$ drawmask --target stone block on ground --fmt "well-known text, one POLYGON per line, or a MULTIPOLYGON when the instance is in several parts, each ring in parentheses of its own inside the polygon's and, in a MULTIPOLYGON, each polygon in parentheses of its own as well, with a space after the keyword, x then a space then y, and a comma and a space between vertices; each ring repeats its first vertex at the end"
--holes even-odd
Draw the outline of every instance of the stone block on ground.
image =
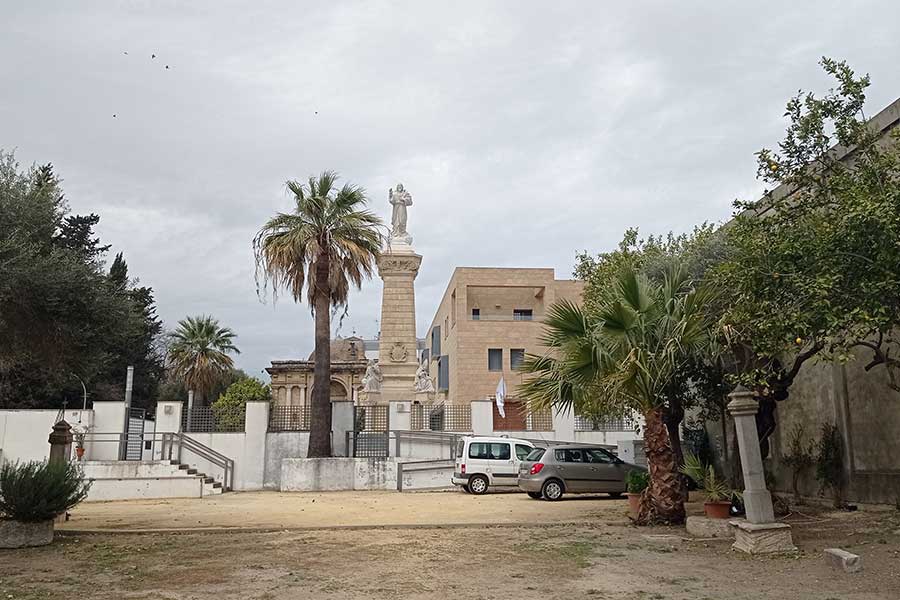
POLYGON ((825 548, 824 554, 830 565, 835 568, 841 569, 847 573, 854 573, 860 571, 862 567, 861 557, 839 548, 825 548))
POLYGON ((735 539, 735 528, 728 519, 714 519, 703 516, 689 516, 686 521, 686 530, 689 535, 699 538, 712 538, 735 539))
POLYGON ((752 523, 733 519, 730 523, 735 526, 735 541, 731 548, 753 555, 766 554, 792 553, 798 551, 792 542, 791 527, 784 523, 752 523))

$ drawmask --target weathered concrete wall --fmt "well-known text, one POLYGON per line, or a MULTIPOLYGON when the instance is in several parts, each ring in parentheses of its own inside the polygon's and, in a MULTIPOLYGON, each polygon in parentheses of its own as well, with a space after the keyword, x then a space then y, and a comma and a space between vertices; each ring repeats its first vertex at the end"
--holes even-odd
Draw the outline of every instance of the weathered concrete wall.
POLYGON ((302 458, 282 460, 282 466, 280 491, 328 491, 351 490, 389 490, 396 489, 397 463, 392 459, 356 458, 302 458))
POLYGON ((85 478, 92 481, 86 501, 100 501, 153 498, 202 497, 204 490, 202 480, 179 469, 167 461, 85 461, 82 465, 85 478))
POLYGON ((264 474, 264 489, 280 489, 282 461, 289 458, 306 458, 309 442, 309 432, 271 432, 266 435, 265 467, 264 474))

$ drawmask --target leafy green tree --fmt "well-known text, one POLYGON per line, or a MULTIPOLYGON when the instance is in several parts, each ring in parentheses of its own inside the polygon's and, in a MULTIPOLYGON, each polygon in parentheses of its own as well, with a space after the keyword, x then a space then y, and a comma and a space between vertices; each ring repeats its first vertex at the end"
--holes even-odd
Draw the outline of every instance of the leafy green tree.
POLYGON ((226 430, 233 429, 238 422, 242 422, 247 402, 256 401, 272 402, 270 387, 255 378, 246 377, 231 384, 223 394, 211 405, 218 425, 226 430))
POLYGON ((234 344, 235 333, 229 328, 221 326, 217 320, 210 316, 202 315, 179 321, 177 329, 170 334, 170 344, 168 350, 169 367, 174 376, 183 381, 189 390, 193 390, 199 397, 194 400, 200 405, 207 398, 218 380, 233 367, 233 358, 229 355, 241 353, 234 344))
POLYGON ((331 308, 346 307, 351 284, 360 289, 364 280, 372 276, 381 246, 381 218, 363 208, 367 202, 363 189, 349 184, 337 188, 337 174, 326 170, 317 178, 311 176, 306 184, 291 180, 286 184, 294 196, 294 210, 290 213, 280 213, 268 220, 252 241, 257 264, 257 277, 262 276, 264 293, 267 283, 272 282, 274 296, 282 288, 288 290, 295 302, 302 302, 304 293, 315 318, 315 361, 308 457, 326 457, 331 455, 330 350, 331 308))
POLYGON ((66 398, 82 398, 79 379, 85 382, 91 399, 122 398, 126 366, 131 363, 137 368, 135 403, 150 402, 161 373, 161 356, 158 351, 158 324, 151 288, 117 287, 104 270, 104 256, 110 246, 101 244, 93 230, 100 218, 96 215, 70 215, 58 180, 51 165, 21 170, 13 155, 0 150, 0 340, 0 407, 56 407, 66 398))
POLYGON ((531 375, 520 387, 519 392, 534 408, 556 406, 580 411, 582 407, 600 402, 610 407, 636 411, 645 416, 644 441, 652 481, 643 495, 638 523, 668 522, 677 523, 684 521, 684 496, 678 461, 665 422, 665 407, 670 387, 677 372, 706 349, 712 336, 712 325, 705 307, 713 298, 710 290, 693 282, 685 270, 674 265, 659 285, 633 268, 622 269, 615 286, 593 310, 585 310, 569 302, 556 303, 548 310, 542 342, 550 351, 543 356, 527 355, 523 370, 531 375))
POLYGON ((768 453, 768 438, 776 427, 776 403, 789 397, 789 389, 804 363, 813 360, 846 362, 864 356, 866 370, 885 368, 890 388, 900 391, 897 330, 900 325, 900 180, 900 144, 896 133, 886 136, 867 120, 863 110, 869 77, 857 77, 845 63, 822 58, 823 69, 836 79, 837 86, 821 98, 803 92, 789 101, 786 112, 790 124, 777 150, 764 149, 758 153, 758 175, 767 183, 779 186, 758 202, 736 202, 739 213, 725 229, 730 254, 713 275, 728 294, 723 323, 748 384, 754 388, 761 407, 757 419, 764 456, 768 453))

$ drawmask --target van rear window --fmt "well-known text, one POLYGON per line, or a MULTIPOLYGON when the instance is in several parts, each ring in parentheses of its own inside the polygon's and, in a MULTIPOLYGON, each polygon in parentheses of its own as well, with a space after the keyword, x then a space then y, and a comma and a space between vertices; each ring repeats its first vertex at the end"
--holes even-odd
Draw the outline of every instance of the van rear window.
POLYGON ((469 458, 488 460, 510 460, 510 447, 508 443, 472 442, 469 447, 469 458))

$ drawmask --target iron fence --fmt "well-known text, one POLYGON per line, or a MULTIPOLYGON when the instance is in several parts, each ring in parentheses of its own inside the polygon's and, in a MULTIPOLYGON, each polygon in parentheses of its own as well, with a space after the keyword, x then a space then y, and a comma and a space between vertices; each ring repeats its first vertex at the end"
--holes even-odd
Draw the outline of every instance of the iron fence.
POLYGON ((354 407, 354 429, 358 432, 384 432, 388 431, 389 425, 389 405, 364 405, 354 407))
POLYGON ((634 419, 627 417, 609 419, 591 418, 576 415, 575 420, 575 431, 634 431, 636 427, 634 419))
POLYGON ((435 431, 458 432, 468 432, 472 430, 471 421, 471 405, 419 404, 412 404, 410 419, 411 424, 410 429, 414 431, 435 431))
POLYGON ((268 431, 273 432, 300 431, 309 431, 310 427, 310 405, 301 405, 299 406, 275 406, 271 408, 268 427, 268 431))
POLYGON ((187 433, 239 432, 245 431, 245 421, 246 413, 244 405, 224 408, 204 407, 193 407, 190 411, 184 410, 182 414, 182 430, 187 433))
POLYGON ((553 416, 552 411, 549 409, 529 411, 526 420, 526 431, 554 431, 553 416))

